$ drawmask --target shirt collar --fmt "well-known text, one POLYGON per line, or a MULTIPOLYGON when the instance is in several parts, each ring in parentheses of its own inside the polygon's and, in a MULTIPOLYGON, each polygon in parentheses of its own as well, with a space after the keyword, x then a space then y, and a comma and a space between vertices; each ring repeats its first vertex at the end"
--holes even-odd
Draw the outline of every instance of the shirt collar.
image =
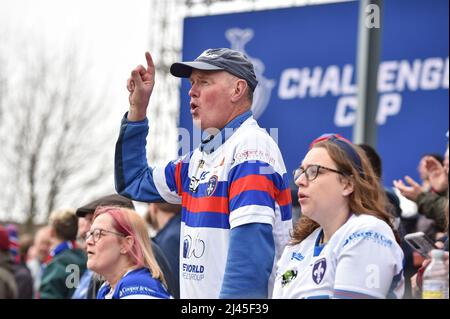
POLYGON ((320 244, 320 241, 323 236, 324 236, 323 231, 323 229, 321 229, 315 241, 314 248, 313 256, 315 257, 319 256, 326 244, 320 244))
POLYGON ((52 261, 54 257, 66 250, 76 248, 76 244, 75 241, 64 241, 59 244, 53 249, 51 251, 49 255, 48 255, 44 264, 47 265, 52 261))
POLYGON ((73 249, 74 247, 73 243, 70 241, 65 241, 59 244, 52 250, 50 254, 51 256, 55 256, 68 249, 73 249))
POLYGON ((200 149, 203 153, 204 150, 208 154, 213 152, 223 144, 225 143, 227 139, 233 135, 235 130, 241 126, 243 122, 252 116, 252 112, 250 110, 238 116, 231 121, 217 134, 215 136, 211 135, 202 141, 200 145, 200 149))

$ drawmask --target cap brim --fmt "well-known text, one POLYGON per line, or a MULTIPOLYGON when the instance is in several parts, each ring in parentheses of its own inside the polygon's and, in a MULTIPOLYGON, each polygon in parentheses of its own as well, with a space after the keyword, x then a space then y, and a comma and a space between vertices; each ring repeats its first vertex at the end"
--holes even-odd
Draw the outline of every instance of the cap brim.
POLYGON ((192 61, 194 62, 178 62, 171 65, 170 72, 174 77, 189 78, 192 72, 192 69, 204 70, 208 71, 209 69, 210 71, 217 70, 222 70, 224 69, 204 62, 192 61))
POLYGON ((132 200, 117 194, 110 195, 104 196, 85 205, 80 207, 76 210, 76 215, 79 217, 84 217, 88 214, 94 214, 96 209, 100 206, 110 206, 121 207, 125 208, 134 209, 134 206, 132 200))
POLYGON ((87 208, 82 207, 82 208, 77 209, 76 212, 76 216, 79 217, 84 217, 88 214, 93 214, 95 210, 94 208, 94 210, 87 208))

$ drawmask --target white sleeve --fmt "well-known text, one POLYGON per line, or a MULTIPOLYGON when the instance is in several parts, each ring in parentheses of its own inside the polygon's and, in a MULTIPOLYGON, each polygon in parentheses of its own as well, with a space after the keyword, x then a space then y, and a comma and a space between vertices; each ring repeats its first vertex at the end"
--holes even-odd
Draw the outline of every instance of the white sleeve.
POLYGON ((161 197, 167 202, 173 204, 181 204, 181 197, 180 195, 175 192, 177 191, 170 190, 167 184, 167 176, 166 176, 164 168, 156 167, 155 167, 153 171, 153 173, 154 183, 157 190, 161 197))
POLYGON ((384 298, 392 296, 400 297, 392 294, 398 293, 400 289, 403 295, 403 290, 398 288, 403 288, 403 252, 395 240, 392 232, 385 231, 388 226, 382 228, 378 225, 368 226, 356 230, 348 233, 338 250, 335 279, 334 294, 334 298, 384 298))

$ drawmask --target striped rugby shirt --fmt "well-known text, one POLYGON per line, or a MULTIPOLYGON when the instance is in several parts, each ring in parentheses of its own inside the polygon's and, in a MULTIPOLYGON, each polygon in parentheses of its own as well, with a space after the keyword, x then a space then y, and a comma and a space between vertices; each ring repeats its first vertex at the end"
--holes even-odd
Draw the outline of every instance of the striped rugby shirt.
MULTIPOLYGON (((146 138, 148 131, 148 119, 138 122, 128 122, 125 114, 116 148, 116 157, 115 168, 116 188, 119 193, 135 200, 147 202, 167 202, 182 205, 182 218, 180 242, 180 298, 218 298, 222 287, 229 251, 230 231, 239 226, 256 223, 272 226, 273 243, 275 254, 269 282, 267 295, 271 297, 276 263, 289 239, 289 232, 292 227, 291 214, 291 199, 285 167, 279 148, 265 130, 261 129, 253 118, 251 112, 247 112, 229 123, 225 129, 215 136, 212 142, 200 147, 176 161, 170 162, 164 167, 148 167, 145 150, 146 138), (217 148, 213 151, 209 147, 218 141, 217 148), (226 129, 234 129, 232 134, 226 129)), ((245 264, 243 269, 254 266, 245 264)))

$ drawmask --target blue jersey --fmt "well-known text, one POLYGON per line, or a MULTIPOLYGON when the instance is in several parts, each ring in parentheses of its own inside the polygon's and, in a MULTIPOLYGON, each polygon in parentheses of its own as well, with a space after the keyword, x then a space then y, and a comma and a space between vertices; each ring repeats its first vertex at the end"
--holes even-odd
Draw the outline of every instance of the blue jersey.
POLYGON ((113 292, 111 286, 106 282, 101 286, 97 295, 97 299, 168 299, 171 297, 160 281, 152 277, 148 268, 141 268, 127 272, 118 282, 113 292))
MULTIPOLYGON (((226 288, 230 293, 221 296, 225 298, 239 297, 238 290, 246 286, 247 292, 254 291, 256 283, 263 275, 250 280, 255 263, 268 270, 266 280, 259 285, 265 293, 257 296, 270 296, 275 272, 276 262, 289 238, 289 232, 292 227, 291 214, 291 200, 285 166, 280 151, 274 140, 262 129, 248 112, 233 120, 212 141, 202 145, 193 152, 176 161, 168 163, 165 167, 148 168, 145 149, 148 121, 128 122, 125 118, 122 123, 121 133, 116 148, 116 188, 119 193, 136 200, 147 202, 163 201, 182 205, 182 216, 180 246, 180 298, 218 298, 224 290, 223 284, 230 278, 228 286, 241 287, 236 290, 226 288), (255 243, 255 237, 249 238, 238 235, 233 238, 233 231, 239 228, 246 233, 251 233, 250 225, 263 225, 263 241, 267 244, 255 243), (245 271, 249 272, 248 276, 238 277, 245 271), (244 251, 246 246, 251 247, 250 251, 244 251), (227 272, 235 275, 226 278, 227 272), (236 249, 241 249, 235 256, 236 249), (233 239, 236 244, 230 245, 233 239), (242 282, 248 280, 247 284, 242 282)), ((246 297, 256 297, 246 293, 246 297)))

